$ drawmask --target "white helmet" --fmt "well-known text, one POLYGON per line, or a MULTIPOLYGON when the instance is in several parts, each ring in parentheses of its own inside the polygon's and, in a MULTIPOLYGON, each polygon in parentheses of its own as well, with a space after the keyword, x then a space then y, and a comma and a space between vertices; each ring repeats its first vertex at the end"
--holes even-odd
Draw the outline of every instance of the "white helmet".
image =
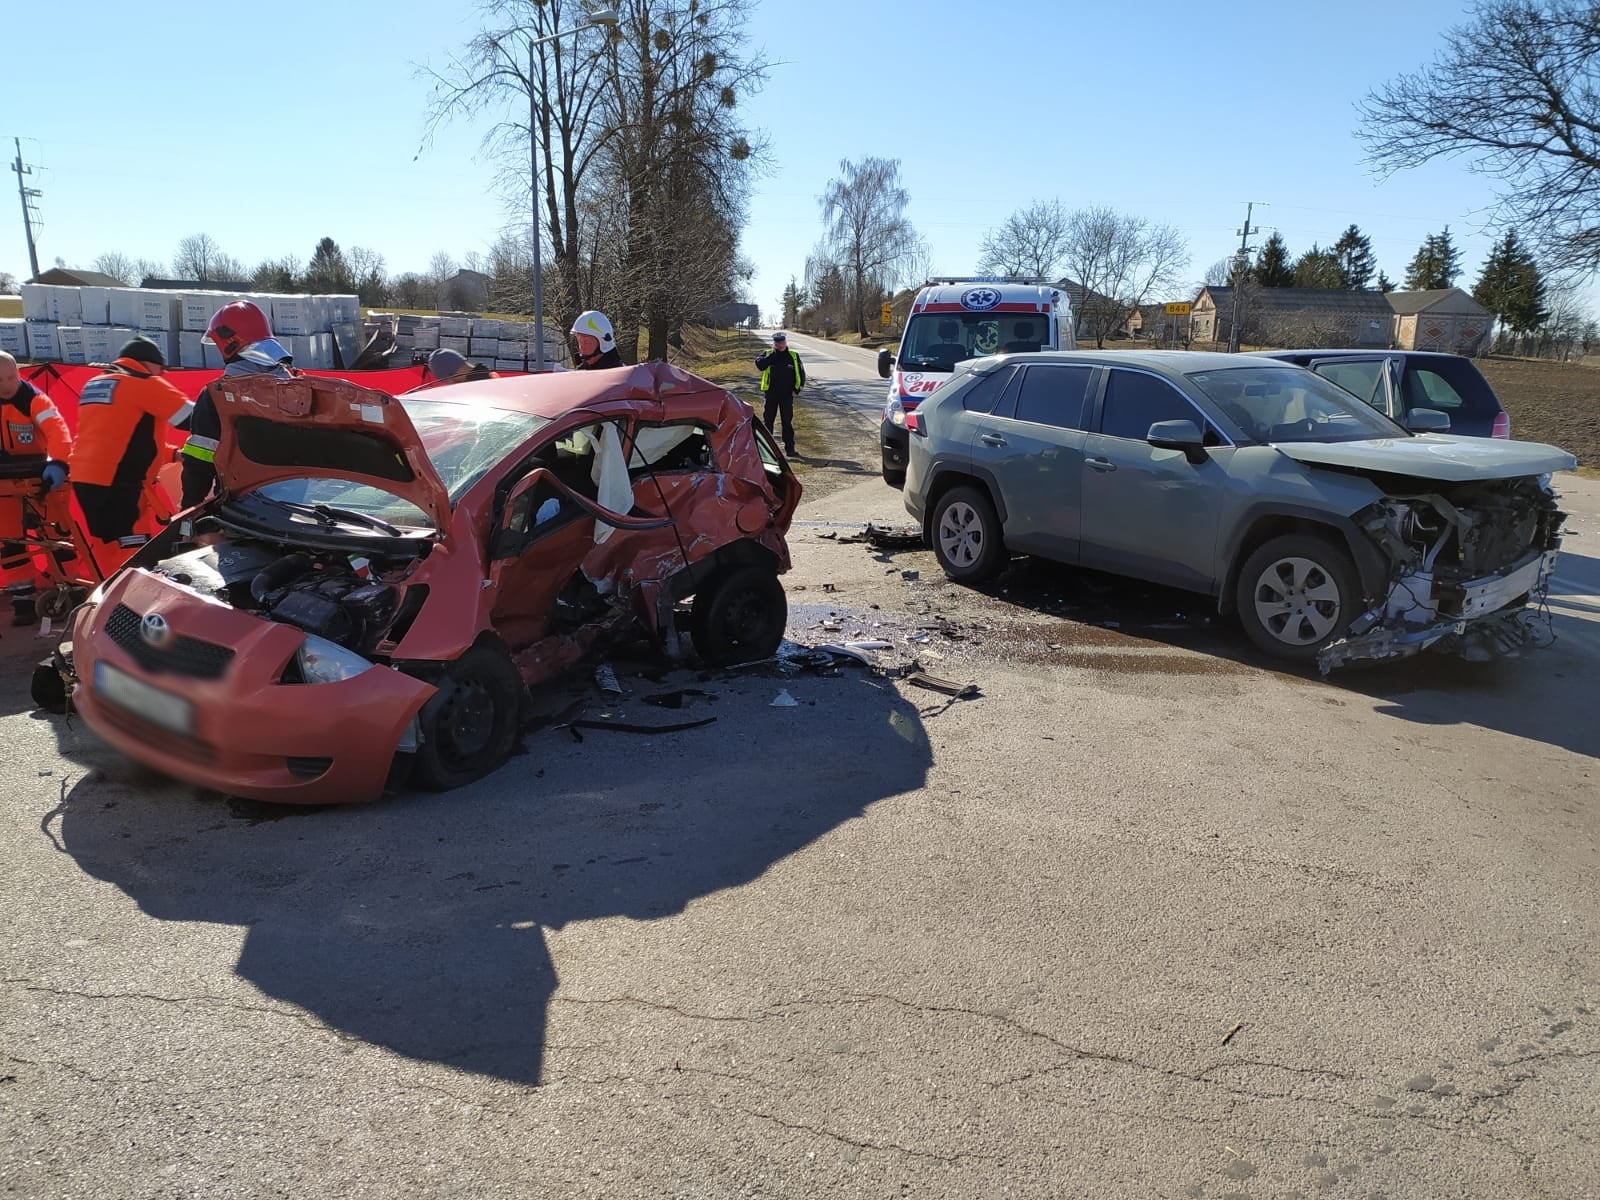
POLYGON ((578 316, 570 332, 575 335, 584 334, 595 337, 599 341, 601 352, 607 352, 615 348, 615 337, 611 323, 604 314, 596 310, 588 310, 578 316))

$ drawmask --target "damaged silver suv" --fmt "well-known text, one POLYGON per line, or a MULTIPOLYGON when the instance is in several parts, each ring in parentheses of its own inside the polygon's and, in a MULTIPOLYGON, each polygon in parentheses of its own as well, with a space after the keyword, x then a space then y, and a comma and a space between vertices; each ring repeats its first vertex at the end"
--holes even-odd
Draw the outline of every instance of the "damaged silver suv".
POLYGON ((1550 475, 1577 465, 1573 456, 1549 445, 1449 436, 1446 414, 1413 409, 1403 427, 1305 368, 1250 355, 1115 351, 1035 353, 980 360, 925 399, 913 424, 905 499, 950 579, 972 584, 1000 572, 1013 552, 1030 554, 1209 594, 1222 612, 1236 612, 1249 638, 1276 657, 1317 663, 1324 672, 1355 661, 1397 658, 1432 648, 1481 658, 1530 645, 1554 568, 1563 520, 1550 475))

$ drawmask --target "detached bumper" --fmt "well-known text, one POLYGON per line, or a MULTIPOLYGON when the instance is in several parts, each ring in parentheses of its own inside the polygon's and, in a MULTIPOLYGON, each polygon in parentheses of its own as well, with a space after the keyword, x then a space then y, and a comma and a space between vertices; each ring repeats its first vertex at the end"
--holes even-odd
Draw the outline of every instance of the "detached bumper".
POLYGON ((1318 655, 1318 668, 1324 673, 1355 662, 1403 658, 1444 644, 1475 660, 1507 655, 1538 644, 1535 609, 1519 599, 1525 596, 1535 607, 1545 600, 1558 556, 1557 550, 1533 553, 1497 574, 1461 583, 1439 585, 1415 575, 1401 580, 1395 591, 1405 590, 1404 619, 1388 615, 1396 610, 1394 598, 1359 618, 1345 637, 1327 645, 1318 655), (1417 620, 1427 612, 1433 619, 1417 620))

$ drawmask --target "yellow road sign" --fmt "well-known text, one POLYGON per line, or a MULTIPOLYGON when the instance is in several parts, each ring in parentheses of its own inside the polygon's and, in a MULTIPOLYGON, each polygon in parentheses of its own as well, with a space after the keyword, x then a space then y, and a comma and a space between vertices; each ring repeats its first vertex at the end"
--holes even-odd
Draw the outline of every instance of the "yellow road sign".
POLYGON ((882 303, 880 322, 886 325, 890 323, 892 319, 892 306, 889 302, 882 303))
POLYGON ((1191 311, 1191 304, 1188 302, 1165 303, 1165 312, 1168 315, 1179 316, 1189 315, 1191 311))

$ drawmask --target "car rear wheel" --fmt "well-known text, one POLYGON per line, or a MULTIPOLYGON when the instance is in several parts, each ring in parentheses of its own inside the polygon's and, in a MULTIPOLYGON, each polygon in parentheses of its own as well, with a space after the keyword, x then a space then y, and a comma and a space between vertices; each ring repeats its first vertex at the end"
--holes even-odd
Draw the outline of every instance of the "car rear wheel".
POLYGON ((988 496, 975 487, 957 487, 942 496, 935 506, 932 518, 933 546, 936 558, 947 576, 954 581, 965 584, 980 582, 997 574, 1005 564, 1007 556, 1003 543, 999 518, 988 496))
POLYGON ((1257 646, 1278 658, 1301 662, 1313 660, 1321 649, 1344 633, 1356 616, 1359 596, 1354 565, 1346 552, 1328 541, 1310 534, 1291 534, 1269 540, 1250 555, 1239 574, 1236 599, 1238 615, 1246 633, 1257 646))
POLYGON ((696 651, 707 664, 721 666, 764 659, 774 654, 782 641, 788 619, 787 600, 780 580, 769 568, 743 565, 718 573, 695 595, 691 615, 691 637, 696 651))
POLYGON ((436 694, 422 710, 421 741, 416 752, 412 778, 425 789, 444 791, 475 781, 501 766, 513 751, 520 730, 525 688, 515 667, 503 652, 488 646, 474 646, 449 666, 436 694))

